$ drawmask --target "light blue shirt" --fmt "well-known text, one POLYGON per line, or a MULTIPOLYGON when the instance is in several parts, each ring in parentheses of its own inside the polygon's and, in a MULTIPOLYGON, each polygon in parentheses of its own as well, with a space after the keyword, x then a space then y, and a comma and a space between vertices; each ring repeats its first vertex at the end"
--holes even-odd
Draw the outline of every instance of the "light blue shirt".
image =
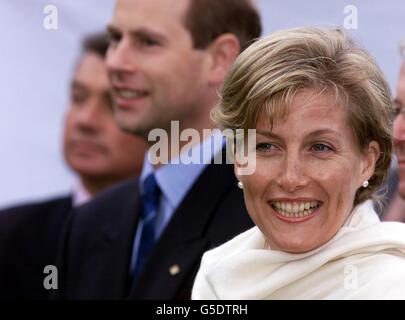
MULTIPOLYGON (((186 195, 203 171, 212 160, 215 154, 221 151, 225 142, 222 135, 219 131, 215 131, 212 135, 206 139, 201 143, 196 145, 184 152, 167 164, 155 169, 148 160, 148 155, 146 153, 142 170, 139 181, 140 194, 143 194, 143 185, 146 178, 153 172, 154 172, 157 183, 161 190, 157 215, 156 236, 156 240, 160 237, 174 213, 186 195), (185 158, 192 154, 200 154, 200 164, 186 164, 185 158)), ((139 221, 135 235, 131 262, 130 271, 133 272, 138 254, 142 225, 142 220, 139 221)))

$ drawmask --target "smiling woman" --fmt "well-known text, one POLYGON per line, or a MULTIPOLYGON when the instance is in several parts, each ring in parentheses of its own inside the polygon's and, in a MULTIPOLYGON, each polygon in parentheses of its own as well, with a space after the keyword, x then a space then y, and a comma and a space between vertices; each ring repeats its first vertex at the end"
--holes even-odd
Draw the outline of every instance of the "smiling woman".
POLYGON ((269 235, 268 239, 272 248, 290 252, 303 252, 311 250, 323 244, 333 236, 347 218, 353 207, 356 191, 361 189, 363 183, 371 179, 379 152, 379 144, 372 140, 364 151, 357 146, 347 120, 347 112, 342 102, 326 90, 321 94, 318 89, 302 89, 293 99, 286 116, 282 119, 274 119, 272 126, 268 118, 264 115, 259 118, 257 125, 256 172, 251 175, 239 177, 244 185, 246 204, 253 219, 261 230, 269 235))
POLYGON ((277 32, 251 45, 236 61, 223 87, 222 100, 212 115, 224 129, 256 129, 256 149, 249 152, 255 152, 256 170, 252 175, 242 175, 236 154, 235 172, 240 182, 249 214, 257 226, 219 247, 205 254, 193 290, 193 299, 346 299, 405 298, 405 226, 398 223, 381 223, 373 208, 370 200, 387 175, 391 158, 393 109, 387 84, 379 68, 368 54, 353 43, 343 31, 315 28, 301 28, 277 32))

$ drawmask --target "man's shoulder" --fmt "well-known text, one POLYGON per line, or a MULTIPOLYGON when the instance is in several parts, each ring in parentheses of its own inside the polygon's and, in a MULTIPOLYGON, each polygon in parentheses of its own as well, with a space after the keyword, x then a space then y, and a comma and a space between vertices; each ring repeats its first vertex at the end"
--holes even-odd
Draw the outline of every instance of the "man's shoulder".
POLYGON ((39 202, 28 203, 3 209, 0 212, 0 238, 4 240, 7 239, 11 241, 10 237, 14 239, 16 237, 33 237, 42 236, 42 233, 49 230, 58 229, 62 226, 71 209, 71 196, 64 196, 39 202))
POLYGON ((63 196, 42 201, 33 202, 9 207, 0 210, 0 227, 3 223, 10 222, 17 222, 21 220, 25 220, 36 219, 41 218, 37 215, 44 216, 51 214, 57 211, 61 211, 66 212, 70 211, 71 207, 72 200, 70 195, 65 195, 67 196, 63 196))
POLYGON ((133 178, 117 184, 107 189, 95 196, 92 200, 85 204, 79 207, 79 211, 85 211, 92 208, 100 206, 113 206, 118 202, 122 201, 123 199, 127 199, 131 197, 138 192, 138 178, 133 178))
POLYGON ((80 220, 83 224, 87 219, 90 222, 96 219, 108 219, 113 216, 118 218, 119 213, 128 210, 132 206, 133 206, 136 200, 138 192, 138 178, 132 178, 134 179, 127 180, 111 187, 97 195, 90 201, 73 210, 75 220, 80 220))

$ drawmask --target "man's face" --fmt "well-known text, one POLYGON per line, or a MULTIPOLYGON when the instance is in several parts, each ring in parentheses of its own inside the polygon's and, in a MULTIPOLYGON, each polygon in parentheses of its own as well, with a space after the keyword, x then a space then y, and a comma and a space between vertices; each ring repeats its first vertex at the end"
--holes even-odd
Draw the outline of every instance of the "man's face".
MULTIPOLYGON (((405 113, 399 113, 396 118, 394 122, 394 139, 395 149, 398 160, 399 189, 399 192, 402 198, 405 198, 405 113)), ((397 108, 402 108, 404 111, 405 105, 405 62, 403 62, 401 67, 399 80, 398 81, 395 103, 397 108)))
POLYGON ((139 174, 141 168, 146 146, 140 138, 129 135, 121 131, 116 124, 113 113, 109 84, 105 63, 101 57, 92 53, 87 53, 81 59, 77 67, 72 83, 70 105, 65 119, 64 151, 66 160, 72 169, 83 177, 104 180, 118 180, 139 174))
POLYGON ((208 116, 207 99, 212 89, 207 81, 208 75, 208 56, 207 51, 193 49, 192 34, 182 25, 190 0, 118 0, 113 17, 109 27, 111 41, 106 60, 113 91, 115 117, 120 127, 125 130, 146 137, 151 129, 158 128, 169 129, 171 120, 179 120, 181 128, 198 127, 198 123, 205 121, 208 116))

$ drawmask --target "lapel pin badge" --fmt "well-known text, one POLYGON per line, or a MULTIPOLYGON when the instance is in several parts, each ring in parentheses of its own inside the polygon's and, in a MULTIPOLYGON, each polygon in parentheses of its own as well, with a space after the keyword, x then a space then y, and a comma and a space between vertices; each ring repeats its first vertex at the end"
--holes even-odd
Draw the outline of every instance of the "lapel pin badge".
POLYGON ((179 265, 175 264, 173 265, 169 268, 169 271, 170 275, 175 276, 180 273, 181 269, 180 269, 179 265))

